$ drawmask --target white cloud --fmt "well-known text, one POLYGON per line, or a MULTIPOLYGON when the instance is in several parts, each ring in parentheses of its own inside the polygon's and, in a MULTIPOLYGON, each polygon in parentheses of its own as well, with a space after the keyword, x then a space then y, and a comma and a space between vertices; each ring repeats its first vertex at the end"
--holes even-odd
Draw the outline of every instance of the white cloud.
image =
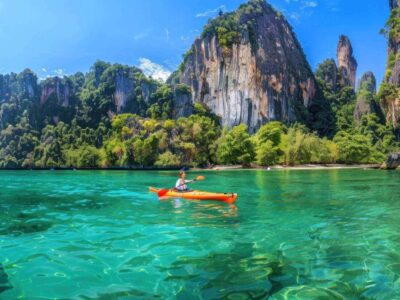
POLYGON ((148 32, 144 32, 136 34, 133 38, 135 41, 140 40, 147 37, 149 35, 148 32))
POLYGON ((165 29, 166 39, 168 41, 169 41, 170 35, 170 33, 168 29, 165 29))
POLYGON ((61 78, 65 76, 66 76, 65 70, 60 68, 56 69, 53 71, 54 75, 59 77, 61 78))
POLYGON ((303 4, 303 8, 314 8, 318 6, 318 3, 315 1, 304 1, 303 4))
POLYGON ((226 10, 226 6, 224 5, 222 5, 218 7, 213 9, 209 9, 206 11, 198 13, 194 16, 197 18, 208 17, 215 14, 221 10, 224 11, 226 10))
POLYGON ((288 17, 288 18, 296 22, 300 22, 304 17, 308 17, 312 15, 319 4, 319 0, 285 0, 286 4, 286 8, 280 10, 288 17))
POLYGON ((45 68, 41 68, 41 71, 45 73, 47 73, 47 69, 45 68))
POLYGON ((296 12, 293 12, 289 14, 289 18, 291 18, 293 20, 297 21, 299 20, 301 16, 300 14, 296 12))
POLYGON ((146 58, 140 58, 139 61, 139 66, 138 66, 143 72, 146 76, 150 76, 154 79, 164 82, 166 81, 171 74, 171 71, 167 69, 163 66, 159 64, 155 63, 150 60, 146 58))

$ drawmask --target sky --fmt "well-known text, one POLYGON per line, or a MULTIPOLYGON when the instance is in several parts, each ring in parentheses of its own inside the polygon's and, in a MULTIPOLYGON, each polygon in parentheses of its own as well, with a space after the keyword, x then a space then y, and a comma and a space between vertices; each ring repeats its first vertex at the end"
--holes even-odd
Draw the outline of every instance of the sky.
MULTIPOLYGON (((179 65, 182 59, 182 54, 186 52, 209 19, 217 14, 219 10, 228 11, 234 10, 246 0, 44 0, 0 0, 0 73, 19 72, 26 68, 31 68, 41 78, 57 75, 69 75, 78 71, 87 72, 95 61, 99 59, 110 62, 137 66, 156 78, 164 78, 179 65)), ((357 76, 361 77, 364 72, 373 70, 379 83, 383 78, 387 54, 387 43, 384 36, 379 34, 389 15, 388 0, 268 0, 275 8, 283 13, 291 24, 304 50, 311 67, 315 70, 318 64, 328 58, 335 58, 339 35, 344 34, 350 37, 359 66, 357 76)))

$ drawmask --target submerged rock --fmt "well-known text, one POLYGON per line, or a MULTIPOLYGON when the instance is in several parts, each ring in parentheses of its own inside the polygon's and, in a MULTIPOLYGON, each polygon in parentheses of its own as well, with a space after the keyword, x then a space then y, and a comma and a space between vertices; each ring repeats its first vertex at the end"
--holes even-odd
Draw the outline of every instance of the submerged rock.
POLYGON ((0 293, 1 293, 7 290, 12 288, 12 286, 10 282, 9 281, 8 274, 6 273, 2 264, 0 264, 0 293))
POLYGON ((0 235, 15 235, 17 236, 22 234, 26 234, 40 232, 47 231, 51 226, 52 228, 52 223, 43 221, 21 221, 16 223, 15 223, 4 229, 0 231, 0 235))

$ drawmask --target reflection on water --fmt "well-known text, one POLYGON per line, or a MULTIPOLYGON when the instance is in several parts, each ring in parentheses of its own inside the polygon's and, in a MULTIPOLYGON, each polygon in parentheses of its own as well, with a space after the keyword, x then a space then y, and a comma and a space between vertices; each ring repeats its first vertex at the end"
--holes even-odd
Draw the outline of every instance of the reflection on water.
POLYGON ((333 170, 329 171, 272 171, 208 172, 206 182, 198 182, 196 187, 205 190, 211 189, 208 182, 215 183, 213 191, 234 191, 240 193, 236 206, 217 202, 171 199, 160 201, 146 190, 157 181, 162 186, 174 184, 176 173, 170 172, 0 172, 1 195, 0 206, 3 212, 0 221, 0 299, 48 299, 52 298, 79 299, 400 299, 400 240, 398 215, 400 211, 398 173, 367 170, 333 170))

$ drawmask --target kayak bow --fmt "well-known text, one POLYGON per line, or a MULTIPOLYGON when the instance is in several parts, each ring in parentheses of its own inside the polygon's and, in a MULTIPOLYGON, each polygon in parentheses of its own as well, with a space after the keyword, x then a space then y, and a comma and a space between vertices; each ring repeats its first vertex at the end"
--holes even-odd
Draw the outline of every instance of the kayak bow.
MULTIPOLYGON (((161 198, 179 198, 195 200, 201 200, 220 201, 225 202, 231 204, 235 203, 236 200, 238 195, 234 193, 214 193, 210 192, 198 191, 194 190, 194 191, 181 192, 172 190, 168 190, 168 192, 164 194, 165 195, 161 198)), ((160 189, 158 189, 150 186, 149 191, 157 194, 160 189)))

